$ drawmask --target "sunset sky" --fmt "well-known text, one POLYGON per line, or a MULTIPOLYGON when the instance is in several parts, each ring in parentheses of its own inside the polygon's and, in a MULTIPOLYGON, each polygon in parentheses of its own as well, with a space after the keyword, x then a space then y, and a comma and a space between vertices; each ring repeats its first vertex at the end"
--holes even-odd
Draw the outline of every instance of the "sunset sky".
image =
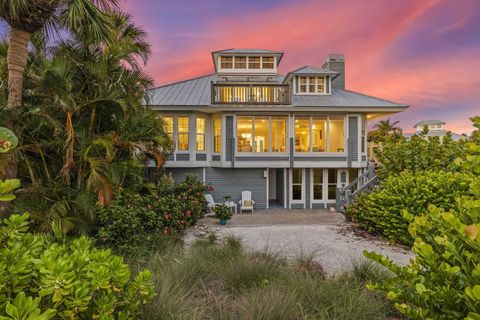
POLYGON ((346 84, 348 89, 411 105, 409 110, 393 117, 401 122, 401 126, 409 131, 413 124, 421 120, 434 119, 446 121, 448 129, 458 133, 470 132, 472 128, 468 118, 480 114, 480 0, 404 0, 400 1, 382 0, 199 0, 119 0, 123 9, 133 15, 134 21, 145 29, 152 47, 152 55, 145 68, 154 77, 156 86, 213 72, 210 51, 236 47, 271 49, 286 52, 279 68, 282 74, 306 64, 320 66, 328 53, 344 53, 346 58, 346 84))

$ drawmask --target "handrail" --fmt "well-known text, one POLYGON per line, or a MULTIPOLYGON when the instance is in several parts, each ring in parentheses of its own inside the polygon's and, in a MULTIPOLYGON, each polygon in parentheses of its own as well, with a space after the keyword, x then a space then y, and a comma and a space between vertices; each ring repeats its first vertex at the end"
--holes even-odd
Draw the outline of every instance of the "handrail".
POLYGON ((264 105, 286 105, 291 104, 291 97, 289 85, 267 83, 263 84, 237 84, 211 83, 211 100, 212 104, 241 104, 264 105))
POLYGON ((346 186, 342 188, 337 188, 336 193, 336 212, 344 211, 346 206, 350 205, 362 192, 369 191, 378 184, 379 178, 375 174, 374 166, 370 163, 369 163, 365 172, 361 175, 355 179, 346 186), (353 188, 356 187, 356 190, 353 188))

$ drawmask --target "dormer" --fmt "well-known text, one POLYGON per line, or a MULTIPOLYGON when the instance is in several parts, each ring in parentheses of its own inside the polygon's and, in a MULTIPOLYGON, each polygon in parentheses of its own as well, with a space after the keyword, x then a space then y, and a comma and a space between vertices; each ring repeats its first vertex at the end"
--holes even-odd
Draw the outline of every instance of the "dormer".
POLYGON ((284 83, 290 84, 293 89, 293 94, 298 95, 331 95, 332 81, 338 74, 337 72, 313 66, 305 66, 290 72, 289 72, 285 78, 284 83))
POLYGON ((228 50, 223 50, 212 52, 212 56, 216 73, 222 75, 273 75, 277 74, 277 69, 283 54, 282 52, 260 49, 226 49, 228 50))
POLYGON ((425 127, 427 127, 429 131, 443 131, 444 129, 445 122, 438 120, 429 120, 425 121, 422 121, 414 125, 414 127, 416 130, 416 132, 422 132, 425 127))

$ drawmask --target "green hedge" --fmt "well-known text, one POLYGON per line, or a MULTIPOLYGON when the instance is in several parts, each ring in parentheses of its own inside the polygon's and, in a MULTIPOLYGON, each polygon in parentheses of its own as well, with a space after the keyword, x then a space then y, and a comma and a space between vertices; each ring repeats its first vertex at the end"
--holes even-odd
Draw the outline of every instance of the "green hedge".
POLYGON ((415 172, 405 171, 398 175, 391 176, 382 181, 381 185, 368 194, 364 194, 356 199, 355 203, 347 208, 347 216, 369 232, 383 236, 390 240, 408 245, 412 244, 413 238, 409 235, 407 230, 409 222, 403 217, 402 213, 405 209, 411 214, 416 216, 424 213, 429 204, 448 210, 454 207, 456 197, 468 194, 470 180, 468 175, 462 173, 422 171, 415 172))
POLYGON ((147 192, 141 193, 134 193, 130 191, 123 191, 109 207, 99 206, 97 210, 98 229, 96 237, 102 243, 121 249, 127 250, 146 242, 152 236, 163 234, 171 234, 187 228, 195 223, 206 211, 206 204, 204 198, 204 193, 207 189, 206 185, 190 175, 185 181, 170 189, 165 190, 162 185, 149 188, 147 192))

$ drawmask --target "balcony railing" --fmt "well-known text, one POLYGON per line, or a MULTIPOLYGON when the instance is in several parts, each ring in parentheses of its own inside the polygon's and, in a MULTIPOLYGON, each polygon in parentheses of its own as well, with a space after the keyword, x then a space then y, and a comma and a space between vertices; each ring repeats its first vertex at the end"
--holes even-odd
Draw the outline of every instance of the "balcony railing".
POLYGON ((269 84, 216 84, 212 83, 211 90, 211 98, 212 104, 237 104, 260 105, 287 105, 291 104, 291 97, 289 85, 269 84))

